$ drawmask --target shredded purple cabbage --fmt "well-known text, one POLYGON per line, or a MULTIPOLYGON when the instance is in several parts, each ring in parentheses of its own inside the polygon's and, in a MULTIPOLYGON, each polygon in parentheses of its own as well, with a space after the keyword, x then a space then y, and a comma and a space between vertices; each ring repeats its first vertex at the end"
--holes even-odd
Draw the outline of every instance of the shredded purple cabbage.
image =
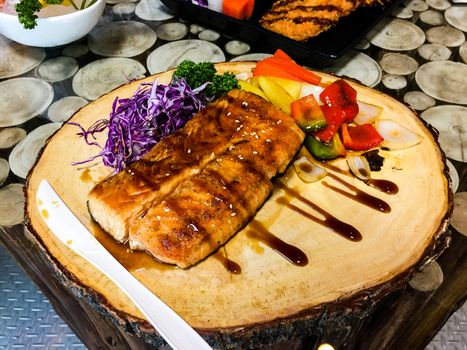
POLYGON ((75 165, 86 163, 102 156, 104 165, 112 167, 118 172, 143 156, 156 144, 163 138, 184 126, 189 119, 209 102, 203 92, 207 83, 195 89, 191 89, 184 79, 175 79, 168 86, 160 84, 156 81, 152 83, 142 83, 131 98, 120 99, 116 98, 113 104, 109 120, 105 119, 98 120, 87 131, 77 123, 70 122, 70 124, 75 125, 82 130, 78 135, 82 136, 88 145, 95 145, 102 149, 100 153, 93 157, 84 161, 73 163, 75 165), (96 141, 95 134, 102 132, 108 128, 108 137, 103 149, 96 141))

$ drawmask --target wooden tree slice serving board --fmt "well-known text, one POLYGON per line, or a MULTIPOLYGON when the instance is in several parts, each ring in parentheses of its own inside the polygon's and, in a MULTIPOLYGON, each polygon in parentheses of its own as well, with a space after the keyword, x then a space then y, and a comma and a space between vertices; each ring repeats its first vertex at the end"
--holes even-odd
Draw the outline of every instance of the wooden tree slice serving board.
MULTIPOLYGON (((452 209, 452 199, 444 156, 437 143, 435 134, 410 109, 391 98, 367 87, 351 82, 358 92, 358 100, 384 107, 383 117, 395 120, 423 137, 421 143, 413 147, 397 151, 379 151, 385 160, 382 170, 371 175, 375 178, 389 180, 398 185, 399 192, 394 195, 383 193, 350 176, 330 171, 346 182, 388 203, 392 210, 388 214, 368 207, 329 188, 325 183, 351 193, 348 187, 328 176, 324 180, 309 184, 303 183, 290 168, 281 180, 315 205, 358 229, 364 238, 358 242, 351 241, 283 204, 284 196, 288 203, 321 220, 322 216, 302 201, 288 196, 278 187, 254 218, 276 236, 307 254, 309 262, 306 266, 296 266, 265 244, 250 236, 251 224, 239 232, 219 251, 191 268, 184 270, 157 262, 145 253, 131 253, 126 247, 113 242, 93 224, 86 207, 87 194, 94 184, 112 172, 98 161, 79 166, 71 166, 72 162, 82 161, 98 153, 99 148, 87 145, 77 134, 78 127, 66 124, 50 138, 28 178, 26 211, 28 228, 43 245, 57 269, 65 273, 64 285, 72 290, 72 285, 81 287, 79 295, 98 307, 111 322, 139 335, 153 345, 162 344, 160 338, 125 295, 107 278, 61 243, 47 228, 35 203, 36 188, 42 179, 47 179, 75 214, 138 279, 176 311, 216 347, 243 348, 265 345, 297 335, 297 331, 317 334, 330 331, 331 324, 350 310, 366 315, 381 298, 402 285, 416 269, 437 256, 445 248, 449 240, 445 232, 452 209), (231 273, 225 268, 225 256, 241 267, 241 274, 231 273)), ((86 128, 97 120, 108 116, 114 99, 132 96, 140 81, 135 81, 121 87, 83 107, 70 119, 86 128)), ((247 72, 253 68, 253 63, 217 64, 218 71, 247 72)), ((156 75, 159 83, 169 83, 171 72, 156 75)), ((344 159, 331 163, 335 167, 348 170, 344 159)), ((336 78, 321 73, 325 84, 336 78)), ((97 141, 104 145, 104 134, 97 141)), ((142 81, 153 81, 156 77, 149 77, 142 81)))

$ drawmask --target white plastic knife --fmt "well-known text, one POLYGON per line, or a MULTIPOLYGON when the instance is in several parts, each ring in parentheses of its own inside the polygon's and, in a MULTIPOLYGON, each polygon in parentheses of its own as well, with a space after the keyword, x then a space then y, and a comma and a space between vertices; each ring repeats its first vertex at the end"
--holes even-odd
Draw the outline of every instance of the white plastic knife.
POLYGON ((41 180, 36 196, 36 202, 42 217, 50 229, 62 242, 105 274, 126 293, 146 318, 174 350, 203 350, 212 349, 200 335, 185 321, 168 306, 143 285, 110 254, 77 218, 61 199, 46 180, 41 180))

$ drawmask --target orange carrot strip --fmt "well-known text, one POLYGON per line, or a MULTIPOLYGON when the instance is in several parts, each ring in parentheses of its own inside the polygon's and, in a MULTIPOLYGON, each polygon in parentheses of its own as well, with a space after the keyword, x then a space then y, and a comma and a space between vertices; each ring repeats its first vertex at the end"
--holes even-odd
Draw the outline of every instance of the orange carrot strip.
POLYGON ((287 59, 293 62, 294 62, 290 56, 286 54, 283 50, 279 49, 277 49, 273 56, 278 58, 282 58, 287 59))
POLYGON ((286 61, 285 60, 273 57, 269 57, 264 59, 261 61, 271 66, 275 66, 277 70, 282 70, 286 72, 290 75, 292 75, 301 80, 307 82, 307 80, 299 74, 297 74, 297 71, 286 61))
POLYGON ((282 69, 277 67, 276 65, 268 64, 270 63, 263 61, 261 61, 256 64, 256 66, 253 71, 253 76, 270 76, 282 78, 296 81, 305 82, 307 82, 305 80, 282 69))
POLYGON ((265 59, 262 61, 266 61, 272 65, 276 65, 277 67, 287 71, 291 74, 295 75, 299 77, 303 80, 312 84, 316 85, 320 83, 321 78, 312 72, 304 68, 292 61, 280 57, 276 57, 272 56, 265 59))

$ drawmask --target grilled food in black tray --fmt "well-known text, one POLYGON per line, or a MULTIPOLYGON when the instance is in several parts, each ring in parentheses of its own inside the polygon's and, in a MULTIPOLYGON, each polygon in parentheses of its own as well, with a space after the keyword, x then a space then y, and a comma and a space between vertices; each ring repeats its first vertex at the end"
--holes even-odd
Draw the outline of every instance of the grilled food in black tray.
POLYGON ((350 49, 382 18, 390 12, 401 0, 387 0, 383 3, 377 0, 328 0, 323 5, 314 0, 255 0, 254 9, 250 18, 242 20, 231 17, 206 7, 208 1, 212 2, 219 12, 222 8, 223 4, 222 0, 192 0, 161 0, 165 5, 171 9, 188 18, 195 18, 199 22, 219 30, 223 33, 243 40, 253 45, 257 48, 271 51, 280 48, 287 52, 300 63, 315 68, 322 68, 331 65, 346 52, 350 49), (283 35, 274 32, 279 30, 283 35), (312 35, 317 35, 308 39, 312 35))

